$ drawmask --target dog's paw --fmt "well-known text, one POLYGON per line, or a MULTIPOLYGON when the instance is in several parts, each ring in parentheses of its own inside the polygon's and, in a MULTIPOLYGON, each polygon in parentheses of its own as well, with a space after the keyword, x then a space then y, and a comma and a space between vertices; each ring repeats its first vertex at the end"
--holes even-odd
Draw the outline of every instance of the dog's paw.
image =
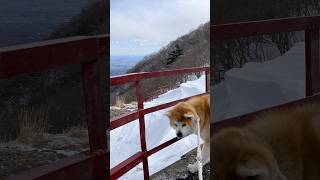
POLYGON ((193 163, 195 164, 189 164, 187 167, 187 168, 190 173, 194 173, 198 171, 197 164, 198 163, 193 163))

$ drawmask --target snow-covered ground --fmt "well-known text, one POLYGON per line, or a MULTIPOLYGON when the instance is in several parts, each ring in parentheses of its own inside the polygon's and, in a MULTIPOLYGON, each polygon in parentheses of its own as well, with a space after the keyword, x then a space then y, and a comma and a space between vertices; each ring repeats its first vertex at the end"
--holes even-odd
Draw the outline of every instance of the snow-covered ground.
POLYGON ((299 42, 285 54, 274 59, 273 60, 259 63, 253 62, 245 64, 243 68, 233 68, 225 73, 225 81, 213 87, 212 91, 213 93, 211 98, 213 105, 212 113, 213 121, 218 121, 227 118, 259 110, 268 107, 303 98, 305 94, 305 50, 303 42, 299 42))
MULTIPOLYGON (((113 167, 137 152, 140 151, 140 145, 139 124, 137 120, 126 125, 111 131, 110 134, 110 165, 113 167)), ((179 141, 168 147, 149 157, 149 171, 151 175, 179 160, 181 156, 188 152, 192 149, 196 147, 196 136, 192 135, 179 141)), ((147 148, 150 149, 175 137, 175 131, 170 128, 168 118, 163 114, 169 109, 165 109, 147 115, 145 116, 146 132, 147 148)), ((205 76, 202 76, 198 79, 185 82, 187 83, 182 83, 179 88, 170 91, 149 102, 144 103, 144 107, 151 107, 183 98, 206 92, 205 91, 205 76)), ((143 171, 142 164, 139 165, 124 175, 119 179, 128 179, 132 180, 139 179, 143 179, 143 171)))

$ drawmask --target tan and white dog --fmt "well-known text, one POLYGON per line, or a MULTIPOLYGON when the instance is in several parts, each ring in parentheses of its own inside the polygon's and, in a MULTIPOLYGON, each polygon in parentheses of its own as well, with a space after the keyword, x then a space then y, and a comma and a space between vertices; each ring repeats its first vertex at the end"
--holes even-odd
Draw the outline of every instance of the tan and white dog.
MULTIPOLYGON (((200 118, 200 134, 201 138, 204 142, 201 153, 203 162, 203 165, 210 162, 210 95, 203 95, 201 96, 194 97, 184 102, 181 102, 176 105, 166 114, 170 120, 170 125, 176 132, 178 138, 182 138, 194 133, 197 134, 197 121, 196 123, 197 118, 200 118)), ((197 163, 188 165, 188 170, 192 173, 197 172, 197 163)))
POLYGON ((225 128, 212 137, 212 147, 211 151, 212 157, 213 176, 210 176, 215 180, 308 180, 313 180, 320 179, 320 106, 315 104, 307 104, 307 105, 271 110, 262 114, 243 128, 225 128))

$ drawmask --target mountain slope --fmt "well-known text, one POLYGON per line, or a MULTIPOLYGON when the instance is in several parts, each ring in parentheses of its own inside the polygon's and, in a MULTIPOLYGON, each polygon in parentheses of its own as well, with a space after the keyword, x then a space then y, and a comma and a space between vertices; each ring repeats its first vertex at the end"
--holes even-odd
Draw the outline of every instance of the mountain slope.
MULTIPOLYGON (((140 72, 149 72, 167 69, 172 69, 190 67, 208 66, 210 61, 210 23, 208 22, 187 34, 182 36, 175 40, 169 43, 164 47, 161 48, 157 53, 151 54, 145 57, 138 63, 132 68, 127 71, 127 73, 140 72), (167 60, 169 53, 175 50, 177 44, 182 50, 183 55, 178 57, 171 65, 167 65, 167 60)), ((160 90, 162 92, 171 89, 175 88, 181 83, 186 81, 191 76, 183 75, 179 75, 170 77, 150 79, 143 81, 142 85, 144 90, 145 99, 152 97, 160 90)), ((114 104, 118 95, 124 98, 126 102, 135 101, 133 93, 135 93, 133 85, 123 85, 125 86, 114 88, 112 89, 111 98, 111 103, 114 104)))

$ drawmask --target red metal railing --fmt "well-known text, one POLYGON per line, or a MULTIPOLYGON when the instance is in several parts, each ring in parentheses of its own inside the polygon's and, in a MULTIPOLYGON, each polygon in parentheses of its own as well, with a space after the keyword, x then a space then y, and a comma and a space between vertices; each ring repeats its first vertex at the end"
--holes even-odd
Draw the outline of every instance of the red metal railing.
MULTIPOLYGON (((39 43, 5 48, 0 48, 0 79, 6 79, 21 74, 35 72, 58 67, 68 64, 81 64, 85 95, 89 138, 91 151, 89 155, 84 153, 78 155, 72 156, 48 165, 33 169, 24 173, 10 178, 11 179, 106 179, 108 176, 109 162, 106 132, 108 126, 106 118, 106 105, 102 98, 105 92, 102 87, 103 80, 100 63, 102 62, 101 57, 109 57, 109 36, 97 36, 95 37, 82 37, 70 38, 39 43)), ((251 22, 211 26, 211 42, 233 38, 238 38, 280 32, 298 31, 305 30, 306 64, 306 95, 308 98, 292 103, 302 103, 318 100, 320 95, 313 95, 320 92, 319 72, 319 38, 320 16, 314 16, 312 17, 286 18, 281 19, 251 22)), ((145 109, 143 107, 140 81, 147 78, 173 75, 177 73, 186 73, 206 71, 206 90, 208 93, 209 87, 209 67, 205 68, 185 69, 180 70, 149 73, 132 74, 125 76, 119 76, 111 80, 111 85, 123 84, 129 82, 136 82, 138 102, 138 111, 121 117, 110 122, 110 129, 114 129, 134 120, 138 118, 140 123, 141 143, 142 151, 134 155, 111 170, 111 178, 115 178, 120 176, 139 163, 143 162, 145 179, 149 179, 148 172, 148 164, 147 157, 153 154, 175 142, 178 139, 173 139, 150 150, 146 149, 144 126, 144 115, 158 110, 166 108, 186 99, 176 101, 145 109)), ((230 125, 242 125, 247 118, 257 114, 253 113, 244 116, 233 118, 213 125, 216 127, 221 127, 225 124, 230 125)))
POLYGON ((0 48, 0 80, 10 78, 22 74, 42 71, 70 64, 80 64, 82 69, 83 88, 85 97, 86 113, 90 146, 90 153, 83 153, 63 159, 53 163, 40 167, 32 169, 22 174, 11 177, 8 179, 43 179, 47 180, 54 179, 78 179, 82 180, 95 179, 106 179, 109 175, 109 158, 106 132, 108 127, 106 116, 107 111, 105 98, 106 86, 106 79, 107 73, 102 72, 107 70, 102 64, 108 63, 106 59, 109 58, 109 35, 101 35, 103 36, 79 37, 74 37, 24 45, 0 48))
POLYGON ((131 82, 135 82, 136 94, 138 105, 138 111, 124 115, 110 120, 110 130, 117 128, 135 120, 139 118, 140 129, 140 133, 141 151, 135 154, 119 164, 110 170, 110 179, 116 179, 118 178, 140 163, 143 162, 144 179, 149 179, 148 161, 148 157, 166 147, 172 144, 178 140, 176 137, 152 149, 147 150, 145 134, 145 122, 144 115, 167 108, 174 105, 179 102, 184 101, 190 98, 190 97, 167 103, 144 109, 143 102, 143 93, 141 87, 141 81, 150 78, 160 77, 167 76, 172 76, 178 74, 192 73, 199 72, 205 72, 206 82, 206 93, 208 93, 210 86, 209 71, 210 71, 209 67, 200 67, 198 68, 187 68, 181 69, 160 71, 154 72, 143 72, 111 77, 110 82, 110 86, 120 85, 131 82))
POLYGON ((245 124, 249 121, 255 116, 259 113, 273 108, 279 108, 293 105, 297 104, 301 104, 313 101, 319 101, 320 95, 315 95, 320 92, 320 73, 319 50, 319 40, 320 20, 320 16, 311 16, 309 17, 301 17, 287 18, 268 20, 248 22, 236 23, 219 25, 215 25, 211 26, 211 43, 228 39, 233 39, 261 35, 283 32, 300 31, 305 31, 305 78, 306 83, 305 87, 306 91, 306 96, 307 98, 266 109, 241 116, 232 118, 215 123, 212 126, 213 133, 226 126, 240 126, 245 124))

